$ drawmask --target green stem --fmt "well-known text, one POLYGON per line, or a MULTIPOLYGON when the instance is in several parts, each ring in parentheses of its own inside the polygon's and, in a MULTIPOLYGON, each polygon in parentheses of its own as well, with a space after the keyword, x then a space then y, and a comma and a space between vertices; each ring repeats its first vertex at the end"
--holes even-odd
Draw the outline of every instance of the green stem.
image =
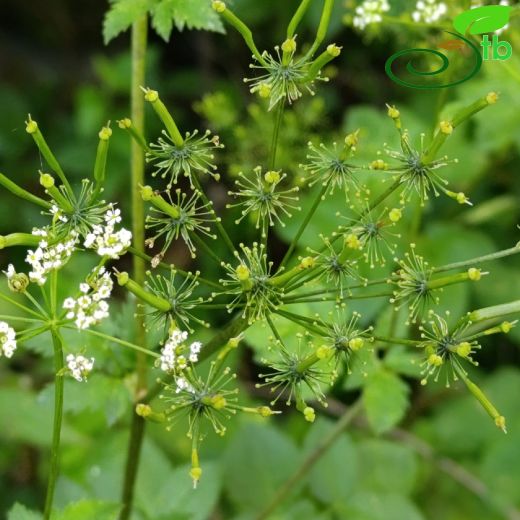
POLYGON ((13 182, 4 175, 0 173, 0 185, 1 185, 13 194, 23 199, 40 206, 47 210, 51 210, 52 204, 36 196, 22 188, 13 182))
POLYGON ((277 149, 278 147, 279 133, 283 117, 285 105, 285 101, 281 100, 278 105, 276 112, 274 125, 271 144, 269 159, 268 163, 270 171, 275 169, 277 149))
POLYGON ((287 40, 293 37, 295 33, 296 29, 301 21, 307 10, 311 0, 302 0, 300 4, 292 18, 288 26, 287 31, 287 40))
POLYGON ((315 448, 304 460, 292 475, 278 490, 273 498, 266 507, 254 520, 265 520, 271 517, 272 514, 283 501, 290 496, 290 493, 293 488, 311 469, 314 465, 327 451, 336 441, 347 427, 361 410, 362 403, 360 399, 350 406, 336 423, 332 429, 324 436, 315 448))
POLYGON ((415 347, 421 343, 421 341, 407 339, 382 336, 373 336, 373 340, 391 344, 402 345, 413 346, 415 347))
POLYGON ((464 267, 470 267, 482 263, 495 260, 516 254, 520 253, 520 247, 518 244, 517 246, 501 251, 462 261, 449 264, 433 269, 433 272, 437 273, 461 268, 464 267))
POLYGON ((306 58, 311 58, 315 53, 325 38, 329 25, 333 7, 334 3, 334 0, 324 0, 324 4, 321 17, 318 28, 315 40, 306 55, 306 58))
POLYGON ((209 200, 203 190, 199 180, 195 173, 190 177, 192 181, 200 196, 204 203, 212 213, 214 220, 215 225, 221 236, 228 247, 231 253, 234 254, 235 248, 228 234, 217 216, 213 207, 213 203, 209 200))
MULTIPOLYGON (((136 129, 140 134, 144 134, 144 105, 145 101, 140 88, 145 83, 147 35, 148 16, 144 15, 133 23, 131 41, 132 74, 131 81, 131 120, 136 129)), ((132 509, 135 483, 138 470, 144 431, 145 420, 136 414, 132 408, 132 421, 126 459, 122 496, 122 507, 119 520, 128 520, 132 509)), ((144 156, 142 148, 135 140, 131 142, 131 184, 133 237, 135 251, 144 252, 145 228, 145 219, 144 202, 141 197, 140 186, 144 185, 144 156)), ((136 360, 137 366, 137 380, 135 396, 136 403, 140 401, 142 396, 146 393, 147 383, 147 376, 146 355, 142 352, 137 352, 136 360)), ((144 261, 139 255, 133 255, 133 262, 134 279, 139 285, 144 286, 146 266, 144 261)), ((145 347, 146 343, 144 316, 137 314, 135 320, 135 333, 136 343, 145 347)))
POLYGON ((26 306, 9 297, 5 295, 0 292, 0 299, 4 300, 13 305, 43 321, 47 320, 47 316, 38 313, 26 306))
POLYGON ((323 185, 310 209, 291 242, 289 248, 284 256, 278 269, 278 272, 286 264, 293 252, 299 240, 317 209, 319 205, 322 201, 328 187, 328 182, 323 185))
POLYGON ((51 330, 54 353, 55 386, 53 432, 51 452, 50 468, 44 510, 44 520, 49 520, 51 515, 56 481, 58 476, 59 466, 59 455, 61 432, 63 413, 63 395, 64 381, 61 372, 64 366, 62 344, 62 339, 57 330, 53 328, 51 330))

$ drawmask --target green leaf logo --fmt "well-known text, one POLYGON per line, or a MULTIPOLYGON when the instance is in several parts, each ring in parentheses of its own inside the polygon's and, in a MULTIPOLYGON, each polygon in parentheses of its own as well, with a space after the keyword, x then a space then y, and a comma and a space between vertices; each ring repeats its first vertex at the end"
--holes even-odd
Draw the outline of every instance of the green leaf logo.
POLYGON ((511 7, 500 5, 494 5, 492 6, 483 6, 466 11, 457 16, 453 22, 454 27, 460 34, 481 34, 495 31, 508 24, 511 7))

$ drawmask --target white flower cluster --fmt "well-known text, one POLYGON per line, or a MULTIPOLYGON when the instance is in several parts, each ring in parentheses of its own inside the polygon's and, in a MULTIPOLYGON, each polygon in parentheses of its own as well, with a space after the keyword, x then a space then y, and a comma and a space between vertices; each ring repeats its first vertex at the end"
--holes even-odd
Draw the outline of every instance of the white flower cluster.
POLYGON ((416 10, 412 12, 412 19, 416 22, 423 21, 427 23, 432 23, 438 20, 447 13, 447 5, 443 2, 438 2, 435 0, 419 0, 416 4, 416 10))
POLYGON ((190 393, 194 393, 196 391, 195 390, 191 384, 183 377, 177 377, 175 380, 176 385, 176 389, 175 391, 176 393, 180 393, 181 391, 185 391, 190 393))
POLYGON ((29 273, 30 280, 40 285, 44 284, 50 271, 59 269, 65 265, 70 258, 74 251, 78 240, 78 234, 74 231, 71 232, 68 238, 61 242, 49 246, 47 230, 42 229, 33 229, 32 235, 43 237, 36 250, 28 250, 26 261, 33 269, 29 273))
POLYGON ((17 333, 6 322, 0 321, 0 356, 3 355, 8 358, 12 357, 13 354, 17 346, 15 337, 17 333))
POLYGON ((65 216, 57 205, 53 204, 51 207, 50 212, 53 216, 56 216, 58 220, 64 223, 67 223, 68 221, 67 217, 65 216))
MULTIPOLYGON (((195 363, 198 361, 198 355, 202 347, 201 343, 197 341, 193 342, 189 346, 185 344, 188 337, 187 331, 174 330, 170 335, 164 346, 161 350, 161 355, 158 364, 163 371, 168 372, 181 371, 188 366, 188 362, 195 363)), ((179 386, 179 381, 183 378, 177 378, 177 383, 179 386)))
POLYGON ((69 372, 71 376, 79 382, 86 381, 89 374, 92 370, 94 365, 95 359, 91 358, 89 359, 81 355, 76 355, 70 354, 66 356, 67 367, 69 372))
POLYGON ((87 234, 84 244, 86 248, 94 248, 99 256, 107 256, 116 260, 131 244, 132 234, 129 230, 122 228, 116 231, 114 226, 121 222, 121 213, 119 209, 115 209, 111 206, 109 210, 104 214, 105 225, 94 224, 91 232, 87 234))
POLYGON ((356 8, 353 22, 353 26, 363 30, 367 25, 381 22, 383 13, 387 12, 391 9, 388 0, 366 0, 356 8))
POLYGON ((76 326, 80 329, 86 329, 98 323, 109 316, 109 305, 106 300, 110 297, 113 287, 113 281, 109 272, 103 267, 94 272, 96 276, 94 280, 90 280, 90 285, 87 283, 80 283, 81 296, 76 299, 70 297, 66 298, 63 304, 63 308, 67 310, 66 319, 75 319, 76 326))

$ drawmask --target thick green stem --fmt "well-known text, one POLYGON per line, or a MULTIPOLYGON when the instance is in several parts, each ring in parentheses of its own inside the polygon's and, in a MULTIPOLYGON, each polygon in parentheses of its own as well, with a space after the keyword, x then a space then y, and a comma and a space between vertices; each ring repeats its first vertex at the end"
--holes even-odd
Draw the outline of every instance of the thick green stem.
MULTIPOLYGON (((141 85, 145 84, 145 66, 147 39, 147 16, 144 15, 132 25, 132 52, 131 105, 131 120, 136 129, 140 134, 144 134, 144 98, 140 89, 141 85)), ((136 142, 132 140, 131 149, 131 175, 132 223, 134 247, 139 252, 144 252, 145 229, 144 202, 141 197, 140 186, 144 185, 144 155, 141 146, 136 142)), ((142 442, 144 434, 144 419, 135 413, 132 406, 132 419, 122 494, 122 509, 120 515, 120 520, 128 520, 132 509, 135 482, 139 464, 142 442)), ((135 401, 139 402, 147 387, 147 377, 146 354, 138 352, 136 357, 137 367, 137 379, 135 401)), ((146 266, 144 261, 139 255, 133 255, 134 280, 140 285, 144 286, 146 266)), ((144 316, 137 315, 135 321, 135 342, 145 348, 146 344, 146 337, 144 325, 144 316)))
POLYGON ((49 211, 52 206, 52 204, 36 196, 22 188, 2 174, 0 172, 0 184, 9 191, 15 195, 34 204, 38 205, 49 211))
POLYGON ((324 0, 324 4, 321 17, 316 36, 315 40, 312 45, 310 49, 306 55, 306 57, 312 57, 315 53, 325 38, 329 25, 333 7, 334 5, 334 0, 324 0))
POLYGON ((268 164, 271 171, 275 169, 277 149, 278 148, 279 134, 283 117, 284 112, 285 104, 284 100, 281 100, 278 105, 275 117, 274 127, 272 137, 269 160, 268 164))
POLYGON ((301 21, 307 10, 311 0, 302 0, 300 4, 292 18, 288 26, 287 31, 287 40, 293 37, 298 26, 301 21))
POLYGON ((51 329, 54 352, 55 388, 54 409, 53 432, 52 442, 50 466, 44 510, 44 520, 49 520, 51 515, 55 488, 59 469, 59 454, 63 413, 63 391, 64 385, 63 376, 60 372, 62 371, 64 364, 61 337, 56 329, 51 329))
POLYGON ((324 436, 316 447, 304 460, 289 479, 283 484, 267 506, 254 520, 264 520, 270 518, 272 514, 283 501, 290 496, 290 493, 293 488, 310 470, 314 465, 327 451, 336 441, 347 427, 361 410, 361 400, 358 400, 345 412, 326 436, 324 436))

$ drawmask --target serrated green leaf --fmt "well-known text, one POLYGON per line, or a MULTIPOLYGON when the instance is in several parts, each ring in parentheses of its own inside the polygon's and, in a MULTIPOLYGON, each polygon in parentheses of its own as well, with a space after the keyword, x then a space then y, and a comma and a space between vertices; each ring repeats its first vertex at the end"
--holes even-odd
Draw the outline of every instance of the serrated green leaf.
POLYGON ((357 447, 359 460, 363 462, 359 467, 357 479, 362 488, 376 492, 393 492, 401 494, 411 494, 415 484, 418 470, 416 456, 412 449, 406 446, 380 439, 369 439, 360 442, 357 447))
POLYGON ((391 372, 384 370, 380 370, 371 376, 368 380, 364 390, 363 398, 368 420, 374 431, 379 434, 387 431, 399 423, 399 421, 403 418, 408 406, 408 398, 409 388, 398 376, 391 372))
POLYGON ((469 34, 481 34, 495 31, 500 29, 508 23, 511 7, 500 5, 494 5, 492 6, 483 6, 468 10, 460 14, 454 18, 453 23, 454 28, 461 34, 466 34, 469 28, 469 34))
MULTIPOLYGON (((308 482, 310 489, 314 496, 324 503, 341 502, 348 501, 356 484, 357 476, 358 460, 356 448, 349 436, 345 433, 323 454, 309 472, 308 482)), ((319 418, 312 426, 305 440, 304 448, 307 453, 312 452, 333 426, 334 422, 319 418)))
POLYGON ((7 520, 42 520, 42 515, 38 512, 30 510, 23 505, 16 502, 7 514, 7 520))
POLYGON ((153 0, 115 0, 106 14, 103 23, 103 35, 105 44, 107 44, 114 38, 122 32, 127 30, 132 24, 151 9, 153 5, 153 0))
POLYGON ((178 30, 182 31, 185 27, 189 29, 201 29, 219 32, 224 32, 223 26, 219 17, 212 8, 209 0, 162 0, 151 9, 152 21, 152 26, 156 31, 165 41, 169 40, 174 23, 178 30))
POLYGON ((388 494, 380 493, 359 492, 350 498, 348 504, 342 504, 337 508, 342 518, 347 518, 350 520, 424 520, 423 516, 414 504, 407 498, 397 494, 389 493, 388 494))
POLYGON ((250 423, 239 430, 229 444, 224 460, 224 482, 228 495, 232 502, 244 510, 260 512, 275 494, 279 487, 293 472, 297 466, 299 458, 297 448, 290 438, 267 423, 260 424, 250 423))
POLYGON ((53 516, 53 520, 90 520, 94 519, 113 520, 117 518, 120 508, 119 504, 101 501, 91 500, 81 500, 81 501, 68 505, 64 510, 53 516))

